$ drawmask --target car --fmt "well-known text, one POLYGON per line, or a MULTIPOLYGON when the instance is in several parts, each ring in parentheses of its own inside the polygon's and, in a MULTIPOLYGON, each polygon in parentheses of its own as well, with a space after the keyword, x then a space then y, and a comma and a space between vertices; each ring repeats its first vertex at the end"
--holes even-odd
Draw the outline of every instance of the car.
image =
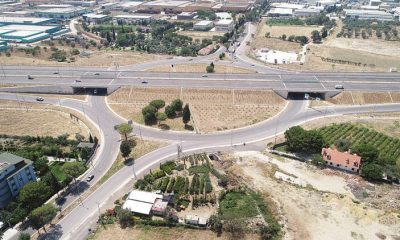
POLYGON ((335 85, 335 89, 344 89, 344 86, 342 85, 335 85))
POLYGON ((143 84, 147 84, 149 82, 145 81, 140 82, 143 84))
POLYGON ((203 73, 202 77, 208 77, 208 75, 204 74, 203 73))
POLYGON ((28 75, 28 79, 31 80, 35 79, 30 75, 28 75))
POLYGON ((53 74, 55 74, 56 75, 60 73, 58 72, 53 72, 53 74))
POLYGON ((96 76, 100 75, 100 73, 96 73, 93 75, 97 75, 96 76))
POLYGON ((81 82, 83 81, 80 80, 75 80, 76 83, 81 82))
POLYGON ((93 173, 92 175, 89 175, 86 179, 87 182, 90 182, 94 177, 93 173))
POLYGON ((37 96, 36 101, 44 101, 44 98, 40 97, 38 97, 37 96))
POLYGON ((97 94, 97 90, 96 88, 93 92, 93 94, 97 94))

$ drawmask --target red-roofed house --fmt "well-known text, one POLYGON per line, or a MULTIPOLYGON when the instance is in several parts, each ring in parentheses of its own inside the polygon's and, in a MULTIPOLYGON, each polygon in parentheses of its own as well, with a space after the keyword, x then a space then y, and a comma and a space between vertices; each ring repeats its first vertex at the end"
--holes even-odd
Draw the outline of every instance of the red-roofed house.
POLYGON ((361 162, 361 157, 356 154, 352 154, 348 152, 341 152, 331 148, 322 148, 322 152, 321 152, 323 160, 325 161, 328 166, 330 166, 342 169, 348 171, 358 173, 359 171, 360 166, 361 162))

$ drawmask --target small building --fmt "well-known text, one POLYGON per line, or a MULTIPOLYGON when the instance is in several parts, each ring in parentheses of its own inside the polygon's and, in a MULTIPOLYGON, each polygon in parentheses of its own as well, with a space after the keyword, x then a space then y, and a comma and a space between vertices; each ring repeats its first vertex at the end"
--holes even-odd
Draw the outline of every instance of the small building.
POLYGON ((85 148, 89 149, 93 149, 95 147, 95 143, 87 142, 80 142, 77 146, 78 149, 83 149, 85 148))
POLYGON ((107 2, 109 3, 105 3, 101 5, 101 9, 104 10, 111 10, 117 7, 118 5, 118 3, 116 2, 107 2))
POLYGON ((186 215, 184 221, 187 224, 193 225, 206 226, 208 221, 208 219, 206 218, 200 217, 196 215, 186 215))
POLYGON ((183 12, 177 15, 177 17, 178 20, 191 20, 195 18, 196 16, 197 18, 197 12, 183 12))
POLYGON ((15 155, 8 153, 1 153, 0 158, 0 208, 4 208, 12 199, 13 197, 17 196, 21 188, 23 188, 27 183, 31 182, 36 181, 36 176, 31 161, 15 155))
POLYGON ((66 4, 69 4, 74 6, 89 7, 94 7, 96 5, 96 1, 77 0, 68 0, 63 2, 66 4))
POLYGON ((358 174, 361 163, 361 157, 356 154, 352 154, 348 152, 341 152, 331 148, 322 148, 321 154, 324 161, 326 162, 327 166, 329 166, 356 173, 358 174))
POLYGON ((217 12, 215 13, 218 20, 219 19, 232 19, 232 15, 230 13, 226 12, 217 12))
POLYGON ((162 199, 156 199, 151 209, 151 213, 155 215, 162 216, 164 216, 165 215, 168 203, 167 201, 163 201, 162 199))
POLYGON ((123 205, 122 209, 127 209, 134 213, 145 215, 150 215, 153 207, 157 199, 163 199, 163 195, 144 191, 137 190, 133 190, 128 196, 128 197, 123 205))
POLYGON ((214 27, 214 23, 212 21, 204 20, 202 21, 201 21, 193 25, 193 29, 199 31, 207 31, 213 28, 214 27))
POLYGON ((291 17, 293 14, 293 10, 288 8, 271 8, 267 13, 267 17, 291 17))
POLYGON ((234 28, 234 22, 235 21, 226 19, 227 20, 219 20, 215 25, 215 30, 221 32, 229 32, 233 30, 234 28))
POLYGON ((90 13, 82 16, 83 20, 89 23, 97 24, 105 22, 109 20, 110 19, 107 15, 101 14, 96 14, 90 13))

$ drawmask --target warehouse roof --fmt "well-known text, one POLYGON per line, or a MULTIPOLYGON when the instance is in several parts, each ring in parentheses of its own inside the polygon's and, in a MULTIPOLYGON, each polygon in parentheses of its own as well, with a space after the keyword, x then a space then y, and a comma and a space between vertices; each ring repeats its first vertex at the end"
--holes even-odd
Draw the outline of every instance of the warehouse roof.
POLYGON ((228 25, 233 23, 233 20, 231 19, 221 19, 223 20, 219 20, 216 24, 217 25, 228 25))
POLYGON ((154 17, 147 15, 116 15, 118 16, 114 16, 114 18, 119 18, 134 19, 150 19, 154 17))
POLYGON ((0 21, 2 22, 13 23, 17 23, 24 24, 22 23, 38 24, 42 22, 46 22, 52 20, 51 18, 45 18, 27 17, 16 17, 0 16, 0 21))
POLYGON ((212 21, 204 20, 199 22, 193 25, 197 26, 207 26, 213 23, 212 21))
POLYGON ((156 199, 161 199, 164 197, 160 194, 157 194, 149 192, 137 190, 133 190, 129 195, 128 198, 129 200, 133 200, 143 202, 149 203, 153 204, 154 203, 156 199))

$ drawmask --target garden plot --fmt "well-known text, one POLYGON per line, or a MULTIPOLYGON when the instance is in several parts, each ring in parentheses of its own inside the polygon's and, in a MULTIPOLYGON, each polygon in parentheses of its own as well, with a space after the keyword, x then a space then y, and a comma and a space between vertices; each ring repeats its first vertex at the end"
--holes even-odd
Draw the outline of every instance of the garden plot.
MULTIPOLYGON (((144 123, 141 111, 141 109, 154 99, 161 99, 165 101, 167 105, 175 99, 180 98, 185 104, 188 103, 191 109, 192 115, 192 119, 197 129, 202 132, 209 132, 226 129, 241 127, 265 120, 275 115, 285 107, 285 100, 280 97, 273 92, 268 90, 237 90, 215 89, 191 89, 167 88, 163 89, 153 88, 133 88, 122 88, 110 95, 107 99, 110 107, 117 113, 125 118, 133 120, 140 123, 144 123)), ((174 119, 169 119, 164 123, 174 130, 183 130, 183 123, 179 117, 174 119)))

